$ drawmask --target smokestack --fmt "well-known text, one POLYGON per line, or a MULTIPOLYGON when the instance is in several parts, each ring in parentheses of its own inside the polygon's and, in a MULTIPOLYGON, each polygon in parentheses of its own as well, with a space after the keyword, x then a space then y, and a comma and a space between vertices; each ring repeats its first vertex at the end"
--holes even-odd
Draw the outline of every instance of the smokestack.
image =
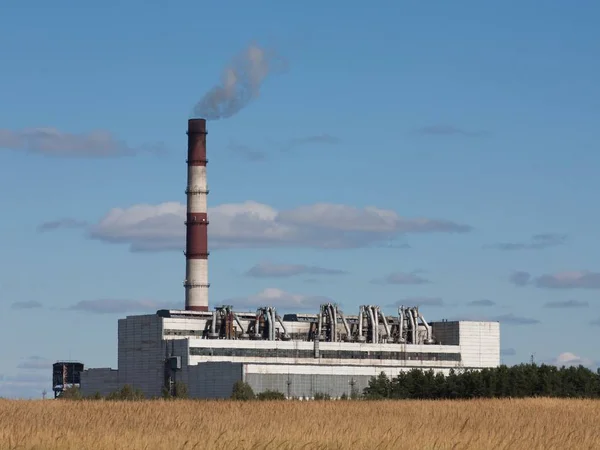
POLYGON ((188 173, 186 194, 187 198, 186 241, 186 278, 184 282, 185 292, 185 310, 208 311, 208 249, 207 228, 208 224, 207 209, 207 197, 208 191, 207 186, 206 167, 207 163, 206 154, 206 119, 189 119, 188 124, 188 157, 187 161, 188 173))

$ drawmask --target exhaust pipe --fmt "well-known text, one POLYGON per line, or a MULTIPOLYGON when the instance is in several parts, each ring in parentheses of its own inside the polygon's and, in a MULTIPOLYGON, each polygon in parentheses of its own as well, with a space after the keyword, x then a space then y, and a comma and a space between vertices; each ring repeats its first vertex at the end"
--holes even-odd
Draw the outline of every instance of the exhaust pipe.
POLYGON ((216 339, 220 336, 219 335, 216 331, 216 326, 218 314, 218 309, 214 309, 212 318, 211 327, 211 331, 208 336, 211 339, 216 339))
POLYGON ((426 344, 434 344, 435 342, 432 335, 432 329, 431 325, 429 325, 422 314, 417 309, 419 319, 420 319, 426 329, 426 338, 424 342, 426 344))
POLYGON ((239 326, 242 333, 240 336, 240 339, 249 339, 249 334, 246 332, 245 332, 242 324, 240 320, 237 315, 233 312, 232 313, 233 317, 235 321, 238 325, 239 326))
POLYGON ((371 323, 371 342, 373 343, 377 343, 378 339, 377 338, 377 330, 376 321, 373 312, 373 308, 370 304, 365 308, 367 309, 367 313, 371 323))
POLYGON ((342 321, 344 327, 346 331, 346 341, 349 342, 352 340, 351 331, 348 323, 342 311, 338 308, 337 311, 342 321))
POLYGON ((390 328, 388 324, 387 320, 384 313, 379 308, 378 310, 379 314, 382 320, 382 321, 385 331, 386 334, 385 339, 389 339, 391 334, 390 332, 390 328))
POLYGON ((375 342, 379 344, 379 314, 378 316, 379 311, 379 307, 377 306, 372 306, 372 311, 373 323, 375 342))
POLYGON ((359 309, 358 324, 358 335, 356 338, 357 342, 361 342, 361 343, 366 341, 366 338, 363 334, 363 327, 364 317, 366 312, 365 310, 365 306, 361 305, 359 309))
POLYGON ((323 309, 321 305, 320 310, 318 316, 318 327, 317 331, 318 339, 321 340, 322 336, 322 327, 323 309))
POLYGON ((260 319, 262 315, 262 311, 261 308, 258 308, 256 314, 254 335, 253 333, 252 339, 257 340, 261 340, 262 338, 261 334, 260 333, 260 319))
POLYGON ((268 306, 270 307, 267 307, 267 315, 269 323, 269 340, 275 340, 275 313, 273 307, 268 306))
POLYGON ((414 317, 412 313, 412 308, 408 307, 406 311, 407 313, 408 318, 410 322, 411 328, 410 326, 411 338, 411 343, 413 344, 417 344, 417 338, 416 325, 414 317))
POLYGON ((283 332, 282 339, 286 341, 291 340, 291 337, 289 336, 286 328, 281 317, 278 315, 276 315, 276 319, 279 323, 281 327, 283 332))
POLYGON ((399 330, 398 343, 405 343, 407 339, 404 339, 404 332, 405 314, 405 310, 404 306, 400 306, 398 311, 399 315, 399 330))
POLYGON ((415 324, 414 333, 414 337, 415 343, 420 344, 419 339, 419 335, 418 330, 419 332, 418 319, 418 314, 416 308, 412 308, 412 312, 414 324, 415 324))
POLYGON ((328 307, 331 324, 331 328, 330 326, 331 332, 330 341, 333 342, 337 342, 337 317, 334 305, 328 303, 328 307))

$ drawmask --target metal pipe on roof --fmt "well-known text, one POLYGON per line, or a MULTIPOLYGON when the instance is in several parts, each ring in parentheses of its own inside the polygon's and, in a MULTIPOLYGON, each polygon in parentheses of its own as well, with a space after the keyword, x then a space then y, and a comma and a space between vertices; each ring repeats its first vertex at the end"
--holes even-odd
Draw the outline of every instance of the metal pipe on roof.
POLYGON ((376 322, 374 317, 373 310, 371 305, 367 305, 369 306, 366 306, 366 311, 370 321, 371 325, 371 342, 373 343, 377 343, 377 331, 376 322))
POLYGON ((219 336, 217 332, 216 331, 216 326, 218 314, 218 310, 216 308, 213 312, 213 314, 211 324, 211 331, 209 335, 209 338, 214 339, 218 338, 219 336))
POLYGON ((348 323, 341 309, 337 308, 337 310, 347 334, 346 335, 346 341, 351 341, 352 337, 351 335, 351 331, 348 323))
POLYGON ((290 340, 291 338, 288 333, 286 328, 281 317, 279 315, 275 315, 277 320, 280 324, 282 328, 283 332, 282 340, 290 340))
POLYGON ((399 315, 399 333, 398 342, 400 343, 404 343, 405 341, 404 336, 403 338, 404 330, 405 314, 405 310, 404 306, 400 306, 398 311, 399 315))
POLYGON ((261 339, 260 328, 260 319, 262 315, 262 311, 261 308, 258 308, 256 313, 255 324, 255 331, 253 337, 253 339, 257 340, 261 339))
POLYGON ((323 309, 321 305, 320 310, 320 311, 318 315, 318 327, 317 332, 318 338, 320 341, 322 334, 322 313, 323 309))
POLYGON ((425 344, 433 344, 434 340, 432 334, 432 329, 431 325, 429 325, 422 314, 417 310, 419 319, 420 319, 426 329, 427 336, 426 337, 425 344))
POLYGON ((386 339, 389 339, 390 337, 390 328, 388 324, 387 320, 384 313, 378 307, 378 311, 382 320, 383 324, 386 334, 386 339))
POLYGON ((379 343, 379 318, 378 313, 379 307, 375 305, 371 307, 372 309, 372 313, 374 329, 375 343, 379 343))
POLYGON ((364 342, 366 339, 363 334, 363 328, 364 316, 366 312, 365 310, 365 306, 361 305, 359 309, 358 324, 358 332, 357 341, 360 342, 364 342))
POLYGON ((418 323, 418 315, 415 307, 411 308, 412 318, 413 316, 414 329, 413 333, 414 339, 414 343, 419 344, 418 323))
POLYGON ((406 311, 411 327, 410 326, 411 336, 411 343, 413 344, 417 344, 417 340, 416 325, 414 317, 412 313, 412 308, 408 307, 406 311))
POLYGON ((269 335, 268 339, 271 340, 275 340, 275 329, 274 314, 273 309, 270 305, 266 308, 268 321, 269 329, 269 335))
POLYGON ((332 342, 336 342, 337 340, 337 317, 334 305, 330 304, 329 303, 328 306, 329 313, 331 326, 330 327, 331 332, 330 341, 332 342))
POLYGON ((243 330, 245 329, 244 328, 239 318, 236 313, 232 311, 233 312, 231 312, 235 321, 238 325, 239 326, 242 333, 240 337, 242 339, 248 339, 249 336, 247 332, 243 330))

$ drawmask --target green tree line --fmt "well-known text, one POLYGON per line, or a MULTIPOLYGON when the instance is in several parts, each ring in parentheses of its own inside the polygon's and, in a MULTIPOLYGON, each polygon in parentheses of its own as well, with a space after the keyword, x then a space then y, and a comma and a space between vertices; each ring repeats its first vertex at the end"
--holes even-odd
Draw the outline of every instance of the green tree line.
MULTIPOLYGON (((416 369, 401 373, 396 377, 390 378, 384 373, 372 378, 362 394, 357 391, 350 396, 344 395, 342 400, 424 399, 518 398, 535 397, 580 398, 600 398, 600 369, 594 372, 584 366, 559 368, 551 365, 523 364, 509 367, 504 365, 494 368, 478 370, 457 370, 451 369, 449 375, 416 369)), ((286 398, 284 394, 276 391, 267 391, 255 394, 249 384, 241 381, 234 384, 230 399, 235 400, 282 400, 286 398)), ((98 394, 85 398, 92 400, 96 399, 115 400, 141 400, 145 398, 143 392, 126 384, 119 390, 103 397, 98 394)), ((187 386, 182 383, 176 383, 172 392, 163 390, 162 399, 188 398, 187 386)), ((77 387, 65 391, 59 398, 76 400, 84 398, 77 387)), ((330 396, 325 393, 318 393, 314 395, 314 400, 329 400, 330 396)))
MULTIPOLYGON (((83 396, 79 388, 77 387, 72 387, 67 389, 62 392, 58 399, 71 400, 133 400, 131 401, 147 399, 143 392, 143 391, 130 385, 126 384, 122 388, 107 395, 108 396, 103 396, 98 392, 90 396, 83 396)), ((160 398, 165 399, 183 399, 188 398, 187 384, 176 382, 172 393, 167 389, 163 389, 162 394, 160 398)))
POLYGON ((372 400, 381 399, 454 399, 548 397, 573 398, 600 398, 600 368, 596 373, 582 366, 560 368, 549 365, 523 364, 509 367, 504 365, 490 369, 456 371, 452 369, 448 375, 415 369, 401 373, 397 377, 390 379, 383 372, 378 376, 372 378, 363 393, 363 398, 372 400))

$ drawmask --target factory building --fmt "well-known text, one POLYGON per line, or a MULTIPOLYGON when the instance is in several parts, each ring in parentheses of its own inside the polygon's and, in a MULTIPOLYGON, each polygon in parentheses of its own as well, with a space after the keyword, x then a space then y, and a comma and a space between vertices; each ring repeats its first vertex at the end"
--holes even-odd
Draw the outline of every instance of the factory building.
POLYGON ((84 365, 80 362, 76 361, 58 361, 52 365, 52 385, 54 394, 54 398, 60 397, 65 390, 75 387, 80 388, 80 381, 81 373, 84 369, 84 365))
POLYGON ((452 369, 476 369, 496 367, 500 364, 500 331, 498 322, 462 321, 427 322, 417 307, 402 307, 388 316, 377 305, 361 305, 356 315, 345 315, 337 304, 322 304, 314 313, 280 315, 271 305, 258 305, 255 312, 235 311, 233 306, 225 305, 209 310, 208 293, 208 267, 206 155, 206 125, 204 119, 191 119, 188 123, 188 181, 187 188, 185 310, 160 310, 153 314, 129 316, 118 321, 118 368, 86 369, 81 374, 81 390, 84 395, 106 395, 127 384, 139 389, 148 397, 157 397, 166 389, 172 392, 176 382, 186 383, 190 397, 198 398, 228 398, 235 381, 246 381, 257 393, 275 389, 288 397, 311 398, 320 392, 335 397, 363 391, 371 378, 383 372, 390 376, 415 368, 447 373, 452 369))

